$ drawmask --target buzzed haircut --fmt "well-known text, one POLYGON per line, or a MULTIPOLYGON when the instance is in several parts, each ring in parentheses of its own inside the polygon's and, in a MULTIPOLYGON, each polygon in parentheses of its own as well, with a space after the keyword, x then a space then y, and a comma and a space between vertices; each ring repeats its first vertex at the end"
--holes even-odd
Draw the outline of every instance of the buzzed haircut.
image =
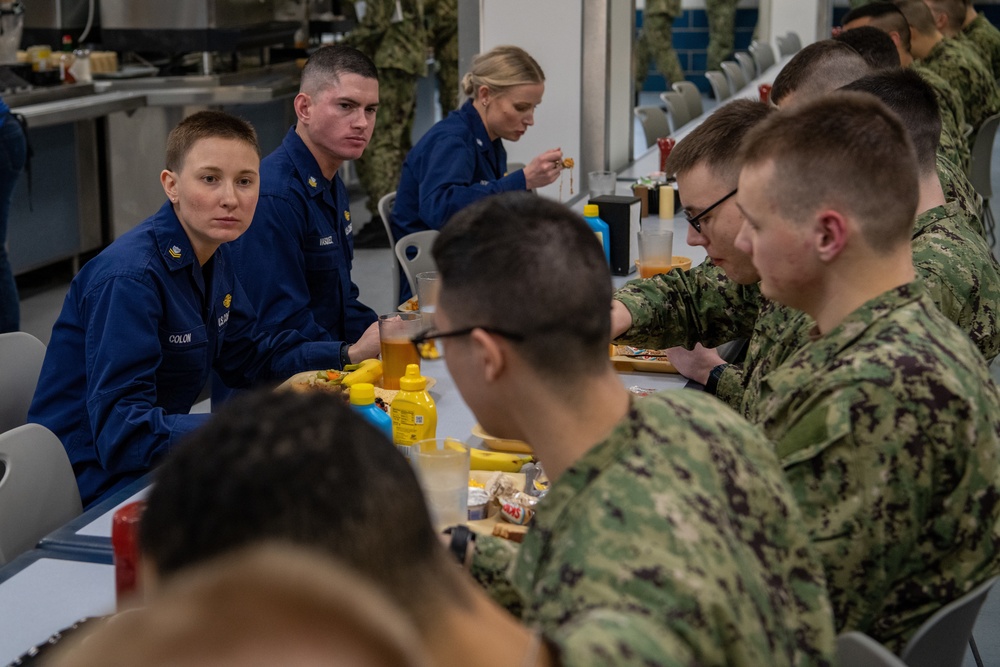
POLYGON ((208 110, 195 113, 185 118, 169 133, 166 144, 165 162, 166 169, 175 172, 182 170, 184 160, 191 149, 197 142, 204 139, 217 138, 241 141, 253 149, 260 159, 261 153, 255 128, 247 121, 223 111, 208 110))
POLYGON ((350 73, 378 81, 378 71, 371 58, 355 48, 344 45, 337 44, 322 47, 314 52, 307 60, 302 72, 300 83, 300 92, 312 95, 338 83, 341 75, 350 73))
POLYGON ((894 71, 878 72, 848 84, 842 90, 867 93, 875 96, 900 118, 907 130, 915 148, 919 172, 923 176, 936 173, 936 156, 940 140, 941 120, 934 90, 917 72, 907 69, 898 69, 894 71))
POLYGON ((873 72, 888 69, 899 69, 901 65, 899 54, 894 43, 888 33, 872 24, 843 31, 832 39, 849 45, 862 56, 873 72))
POLYGON ((781 217, 791 220, 809 220, 820 208, 831 208, 852 216, 859 224, 867 244, 877 252, 887 253, 910 241, 919 193, 915 151, 906 129, 898 117, 871 95, 838 91, 774 115, 751 130, 740 149, 745 167, 774 164, 769 193, 773 207, 781 217))
POLYGON ((666 172, 671 175, 683 174, 701 164, 705 164, 714 175, 734 187, 738 181, 740 166, 737 155, 740 144, 746 134, 751 128, 776 110, 773 106, 749 99, 738 99, 721 106, 676 145, 666 163, 666 172))
POLYGON ((491 327, 523 337, 522 342, 510 341, 518 353, 555 384, 603 372, 608 359, 612 286, 608 264, 599 242, 579 214, 557 202, 523 191, 509 192, 485 198, 461 210, 450 219, 435 242, 432 253, 442 278, 439 307, 447 312, 454 328, 491 327))
POLYGON ((927 5, 921 0, 895 0, 895 3, 905 17, 910 27, 925 36, 932 36, 938 32, 932 13, 927 5))
POLYGON ((955 33, 961 32, 966 15, 967 6, 964 0, 926 0, 932 10, 932 15, 935 13, 946 15, 948 28, 955 33))
POLYGON ((270 540, 313 548, 339 558, 378 583, 402 606, 412 613, 439 592, 461 600, 461 590, 443 570, 455 566, 432 527, 425 502, 413 470, 388 439, 347 406, 341 397, 320 392, 258 391, 228 401, 206 425, 186 437, 158 469, 141 524, 140 537, 141 551, 153 561, 159 574, 168 577, 195 564, 259 541, 270 540))
POLYGON ((872 21, 869 25, 879 28, 888 33, 896 32, 905 51, 910 52, 911 48, 911 42, 909 24, 900 9, 890 2, 876 1, 850 10, 842 19, 842 25, 846 25, 860 18, 871 17, 872 21))
POLYGON ((811 100, 825 93, 838 88, 869 73, 871 69, 859 53, 846 44, 830 39, 815 42, 805 47, 793 56, 774 80, 770 98, 778 106, 790 95, 794 93, 796 103, 811 100))

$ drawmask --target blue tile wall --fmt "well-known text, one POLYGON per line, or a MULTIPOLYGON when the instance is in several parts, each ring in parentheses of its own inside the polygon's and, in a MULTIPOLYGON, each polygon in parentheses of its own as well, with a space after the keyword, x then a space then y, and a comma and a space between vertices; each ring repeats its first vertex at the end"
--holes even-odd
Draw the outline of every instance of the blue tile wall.
MULTIPOLYGON (((703 75, 707 64, 708 26, 707 14, 704 9, 689 9, 683 11, 682 15, 674 22, 672 43, 677 53, 687 79, 695 83, 704 92, 710 92, 710 87, 703 75)), ((735 46, 736 50, 746 50, 751 41, 758 16, 757 8, 736 9, 735 46)), ((666 82, 663 76, 656 71, 650 62, 650 71, 642 90, 657 92, 666 90, 666 82)), ((638 28, 642 26, 642 12, 639 11, 636 20, 638 28)))

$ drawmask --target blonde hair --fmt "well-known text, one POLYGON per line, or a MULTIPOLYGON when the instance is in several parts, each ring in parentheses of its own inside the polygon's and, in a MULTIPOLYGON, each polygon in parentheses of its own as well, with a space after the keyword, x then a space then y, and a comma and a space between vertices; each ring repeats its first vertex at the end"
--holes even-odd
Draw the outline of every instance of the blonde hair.
POLYGON ((533 57, 518 46, 504 45, 496 47, 485 53, 479 54, 474 58, 469 72, 464 75, 461 84, 462 91, 466 97, 474 97, 480 86, 486 86, 492 93, 499 93, 516 86, 543 83, 545 79, 543 71, 533 57))

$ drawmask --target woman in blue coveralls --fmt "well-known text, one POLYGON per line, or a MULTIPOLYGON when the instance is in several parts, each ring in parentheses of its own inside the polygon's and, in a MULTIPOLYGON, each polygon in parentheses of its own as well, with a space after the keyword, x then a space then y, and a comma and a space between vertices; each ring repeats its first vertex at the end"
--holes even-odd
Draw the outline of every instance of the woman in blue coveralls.
MULTIPOLYGON (((440 229, 455 212, 484 197, 504 191, 534 189, 555 182, 563 168, 561 149, 551 149, 537 156, 524 168, 508 174, 506 153, 502 140, 517 141, 534 122, 533 114, 544 93, 544 75, 538 63, 524 50, 515 46, 499 46, 474 58, 470 71, 462 79, 462 90, 469 99, 460 108, 432 127, 409 153, 404 163, 391 218, 393 235, 397 240, 410 233, 431 229, 440 229)), ((403 288, 403 299, 410 297, 407 283, 403 288)))
POLYGON ((187 433, 203 423, 208 416, 188 414, 214 368, 231 387, 247 386, 254 381, 285 378, 303 369, 336 367, 340 359, 340 343, 308 342, 297 332, 281 332, 270 337, 256 331, 256 315, 233 271, 228 242, 238 238, 250 225, 258 199, 260 152, 255 131, 248 122, 218 111, 203 111, 186 118, 169 134, 161 182, 168 199, 158 212, 121 237, 84 266, 72 282, 61 313, 54 326, 28 420, 46 426, 58 436, 69 454, 84 504, 90 505, 146 473, 187 433))

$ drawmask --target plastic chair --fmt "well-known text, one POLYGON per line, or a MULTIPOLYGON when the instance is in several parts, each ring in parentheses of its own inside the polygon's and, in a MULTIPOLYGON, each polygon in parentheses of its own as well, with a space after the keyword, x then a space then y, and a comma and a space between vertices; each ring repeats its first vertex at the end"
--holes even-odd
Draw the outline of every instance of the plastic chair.
POLYGON ((412 233, 398 240, 395 246, 395 253, 402 267, 404 273, 408 281, 413 294, 417 295, 416 278, 417 273, 437 270, 431 253, 431 249, 435 239, 439 233, 436 229, 412 233))
POLYGON ((747 82, 752 81, 757 75, 756 66, 752 57, 749 53, 743 52, 738 52, 733 55, 735 59, 740 65, 747 82))
POLYGON ((794 42, 786 35, 784 36, 777 36, 775 40, 777 44, 779 56, 791 55, 797 52, 794 42))
POLYGON ((865 634, 857 631, 851 631, 838 636, 836 642, 837 663, 845 667, 906 667, 905 663, 888 649, 877 641, 865 634))
POLYGON ((672 91, 660 93, 660 97, 667 109, 667 115, 671 133, 676 133, 681 127, 690 122, 691 118, 687 102, 681 93, 672 91))
POLYGON ((0 434, 0 521, 0 566, 33 547, 41 538, 80 514, 83 509, 73 469, 63 446, 55 435, 45 427, 38 424, 26 424, 0 434))
POLYGON ((723 61, 720 66, 728 81, 731 93, 734 93, 744 87, 747 82, 742 69, 739 63, 735 61, 723 61))
POLYGON ((922 625, 909 641, 900 656, 907 667, 961 667, 977 616, 988 594, 998 577, 993 577, 978 586, 968 593, 944 606, 922 625))
POLYGON ((0 432, 4 432, 27 423, 27 413, 36 387, 46 350, 45 345, 32 335, 22 332, 0 333, 0 393, 0 432))
POLYGON ((777 62, 775 56, 772 46, 765 42, 753 41, 748 48, 748 49, 756 65, 758 77, 777 62))
MULTIPOLYGON (((395 247, 395 241, 391 227, 391 214, 396 196, 396 192, 394 191, 383 196, 378 203, 378 211, 384 225, 391 249, 395 247)), ((395 257, 394 252, 390 254, 392 285, 392 296, 394 304, 399 305, 400 301, 400 265, 395 257)))
POLYGON ((731 93, 727 78, 721 71, 708 71, 704 73, 713 91, 713 95, 717 102, 720 103, 729 98, 731 93))
POLYGON ((996 225, 989 201, 992 195, 992 174, 991 170, 992 156, 997 130, 1000 125, 1000 114, 996 114, 987 118, 982 124, 976 136, 971 153, 970 181, 975 189, 983 198, 983 221, 992 240, 996 225))
POLYGON ((639 106, 634 109, 634 113, 641 123, 645 137, 647 146, 655 145, 657 138, 669 136, 670 131, 667 116, 659 106, 639 106))
POLYGON ((680 81, 672 84, 673 90, 683 95, 688 106, 690 117, 693 119, 702 115, 703 111, 703 106, 701 92, 695 84, 689 81, 680 81))
POLYGON ((792 53, 799 51, 802 47, 801 39, 797 33, 793 31, 788 31, 785 36, 787 44, 793 49, 792 53))

